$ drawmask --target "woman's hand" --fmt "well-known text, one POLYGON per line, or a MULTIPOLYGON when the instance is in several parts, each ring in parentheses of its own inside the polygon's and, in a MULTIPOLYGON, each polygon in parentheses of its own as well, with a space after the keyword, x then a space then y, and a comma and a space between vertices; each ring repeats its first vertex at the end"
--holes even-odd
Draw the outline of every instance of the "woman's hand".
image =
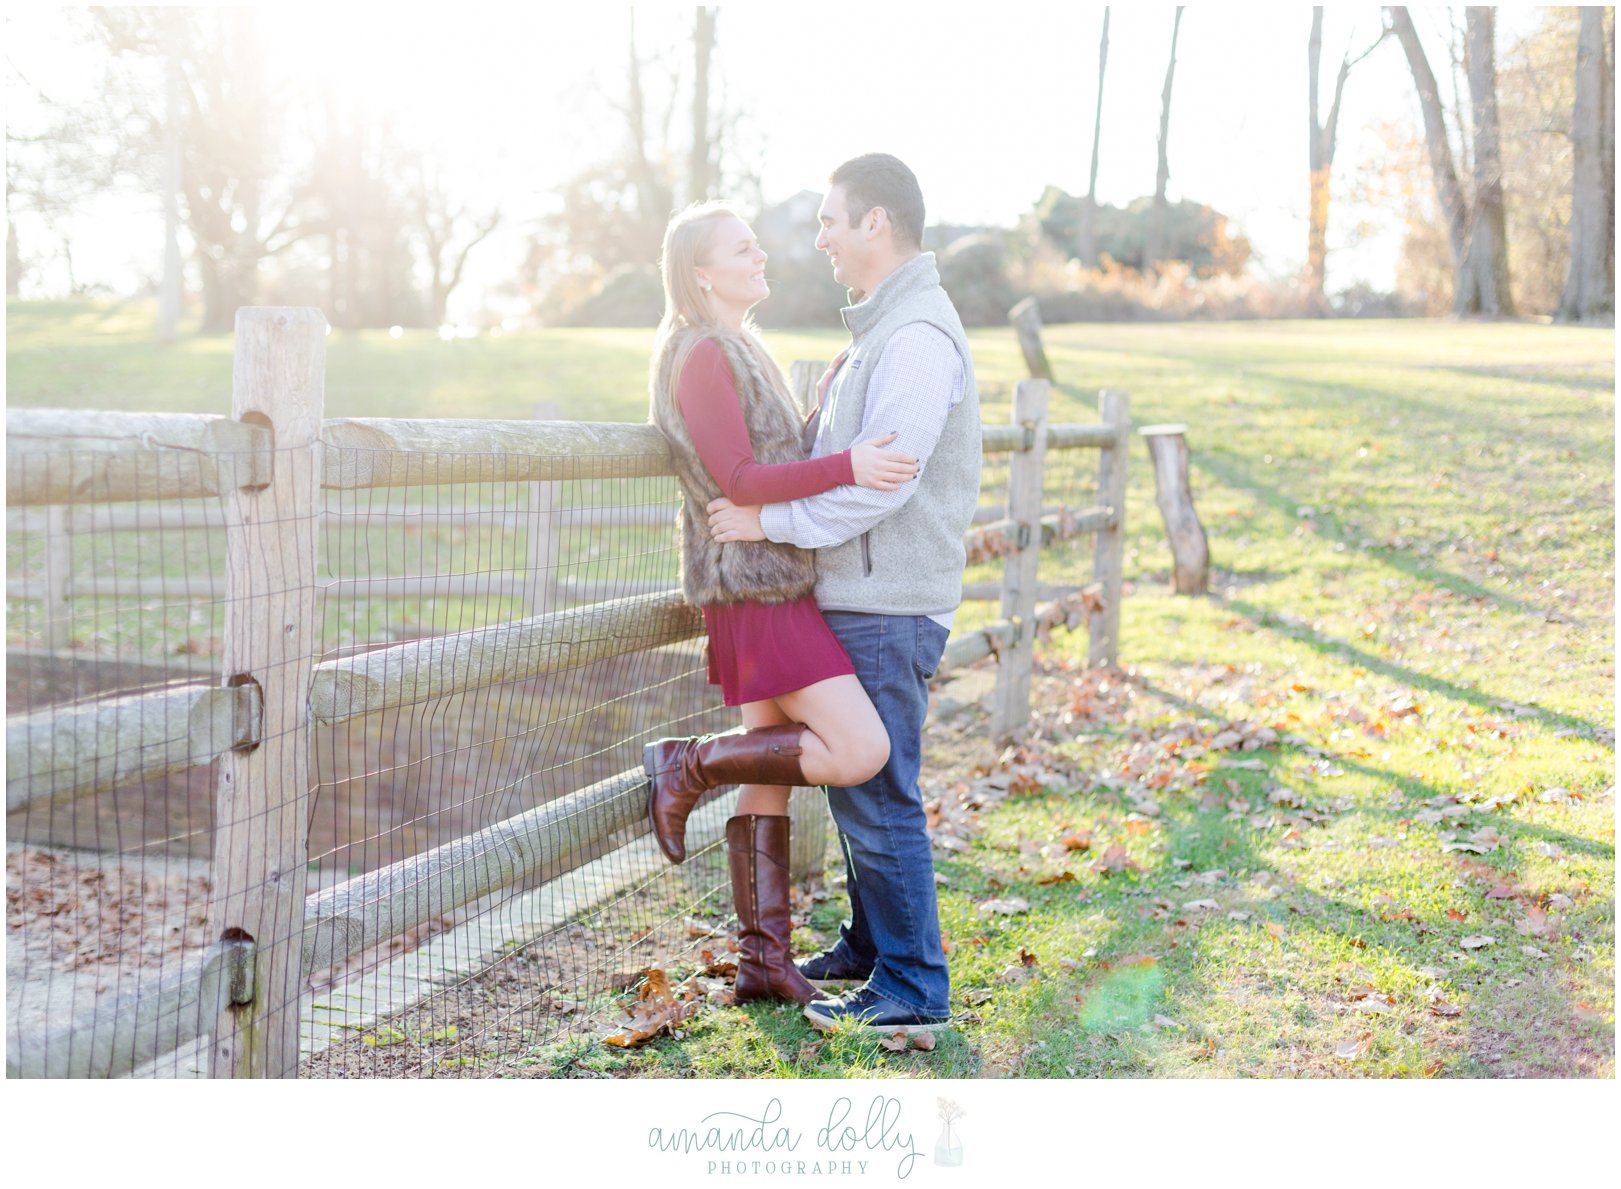
POLYGON ((852 469, 856 485, 882 491, 892 491, 917 476, 917 458, 898 452, 885 450, 881 448, 895 440, 898 435, 894 432, 860 442, 851 449, 852 469))

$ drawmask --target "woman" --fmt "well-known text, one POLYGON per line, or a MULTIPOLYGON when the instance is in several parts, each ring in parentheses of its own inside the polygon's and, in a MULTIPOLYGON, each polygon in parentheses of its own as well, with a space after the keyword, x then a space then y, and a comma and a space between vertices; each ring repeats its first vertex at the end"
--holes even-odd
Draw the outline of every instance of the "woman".
POLYGON ((736 1000, 787 999, 806 1004, 820 994, 793 966, 790 947, 788 797, 793 786, 855 786, 874 776, 889 758, 888 734, 814 600, 814 557, 798 547, 766 541, 717 544, 709 536, 705 506, 721 494, 741 505, 791 501, 850 483, 888 491, 916 477, 916 459, 882 449, 895 435, 876 437, 840 454, 805 462, 800 422, 779 369, 761 343, 748 311, 770 293, 763 273, 766 257, 745 222, 722 203, 703 203, 679 212, 667 226, 661 260, 666 305, 655 343, 650 377, 651 419, 670 441, 683 495, 679 521, 683 593, 702 610, 709 639, 709 681, 721 686, 726 706, 740 706, 746 733, 662 740, 646 747, 643 760, 651 782, 649 813, 660 846, 673 863, 684 861, 684 822, 703 792, 726 783, 743 785, 725 832, 742 949, 735 985, 736 1000))

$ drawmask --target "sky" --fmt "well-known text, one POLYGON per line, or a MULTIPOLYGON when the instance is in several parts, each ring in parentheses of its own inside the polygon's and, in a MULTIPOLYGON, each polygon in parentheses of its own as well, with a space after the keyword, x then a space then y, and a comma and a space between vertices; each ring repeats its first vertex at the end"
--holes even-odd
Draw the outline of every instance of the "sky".
MULTIPOLYGON (((759 169, 768 202, 822 186, 830 167, 856 153, 881 149, 906 159, 920 178, 932 221, 1012 225, 1050 184, 1084 193, 1091 150, 1102 5, 1006 2, 994 5, 728 3, 720 8, 714 65, 716 100, 738 113, 742 144, 759 169)), ((512 217, 471 259, 462 309, 513 268, 526 219, 550 209, 558 182, 619 144, 629 10, 609 5, 441 5, 292 5, 264 10, 264 51, 305 86, 335 87, 350 100, 397 112, 412 138, 436 146, 476 200, 504 203, 512 217)), ((1284 277, 1302 267, 1306 230, 1306 44, 1312 16, 1308 5, 1212 3, 1186 6, 1179 40, 1169 139, 1170 197, 1205 202, 1231 217, 1254 244, 1258 271, 1284 277)), ((1118 204, 1153 191, 1160 106, 1174 6, 1139 4, 1112 8, 1099 181, 1099 199, 1118 204)), ((39 5, 7 16, 8 129, 25 129, 33 116, 29 86, 67 97, 97 84, 89 60, 68 41, 59 14, 39 5)), ((72 231, 77 278, 120 287, 161 260, 161 221, 153 198, 124 195, 85 212, 72 231)), ((1346 93, 1335 173, 1340 180, 1381 151, 1371 129, 1381 121, 1418 119, 1411 78, 1393 37, 1354 70, 1346 93)), ((1331 211, 1329 288, 1391 285, 1400 240, 1388 212, 1352 210, 1343 201, 1331 211), (1351 229, 1361 221, 1383 229, 1351 246, 1351 229)), ((667 88, 658 59, 687 66, 691 5, 638 6, 635 19, 651 94, 667 88)), ((1324 111, 1340 54, 1364 49, 1378 34, 1379 8, 1369 5, 1329 5, 1324 36, 1324 111)), ((1438 74, 1445 75, 1445 8, 1414 9, 1438 74)), ((1534 6, 1499 6, 1499 42, 1537 20, 1534 6)))

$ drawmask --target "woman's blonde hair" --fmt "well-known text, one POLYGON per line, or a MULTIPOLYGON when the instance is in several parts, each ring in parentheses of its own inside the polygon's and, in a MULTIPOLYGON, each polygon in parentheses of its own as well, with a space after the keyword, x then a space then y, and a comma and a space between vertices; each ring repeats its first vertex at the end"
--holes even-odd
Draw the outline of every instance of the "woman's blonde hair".
MULTIPOLYGON (((715 234, 721 220, 728 217, 741 218, 733 207, 723 201, 712 200, 692 204, 674 214, 666 227, 660 259, 660 267, 665 301, 653 348, 653 366, 656 373, 659 360, 672 336, 686 329, 700 330, 719 327, 695 272, 707 259, 714 246, 715 234)), ((751 349, 775 371, 776 366, 760 341, 750 314, 744 321, 744 333, 751 349)), ((679 377, 684 358, 674 360, 671 377, 679 377)), ((682 356, 692 346, 690 342, 683 345, 682 356)))

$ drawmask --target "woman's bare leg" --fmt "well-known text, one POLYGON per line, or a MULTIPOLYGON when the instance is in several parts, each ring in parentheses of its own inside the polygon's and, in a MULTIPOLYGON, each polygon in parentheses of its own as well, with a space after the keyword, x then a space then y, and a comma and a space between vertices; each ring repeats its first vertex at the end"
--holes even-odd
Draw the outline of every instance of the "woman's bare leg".
MULTIPOLYGON (((741 786, 735 812, 739 815, 751 814, 770 816, 786 814, 791 790, 788 786, 746 784, 741 786)), ((792 721, 779 708, 774 700, 746 703, 741 707, 744 726, 751 730, 763 727, 786 725, 792 721)))
MULTIPOLYGON (((880 771, 890 755, 888 734, 859 681, 852 675, 839 675, 771 700, 743 704, 744 725, 749 729, 801 722, 807 729, 801 737, 801 768, 809 784, 845 787, 859 785, 880 771)), ((789 787, 748 784, 741 787, 736 814, 782 815, 788 811, 789 787)))
POLYGON ((887 731, 857 677, 847 674, 830 678, 774 699, 786 721, 803 723, 807 729, 801 739, 801 768, 808 782, 843 787, 859 785, 878 773, 889 759, 890 744, 887 731))

